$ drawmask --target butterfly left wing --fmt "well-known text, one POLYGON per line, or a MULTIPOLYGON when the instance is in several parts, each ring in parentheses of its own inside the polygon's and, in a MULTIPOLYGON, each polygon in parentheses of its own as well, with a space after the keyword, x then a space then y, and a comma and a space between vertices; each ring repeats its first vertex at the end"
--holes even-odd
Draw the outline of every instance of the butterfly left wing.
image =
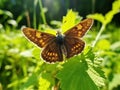
POLYGON ((27 38, 29 40, 36 44, 37 46, 41 47, 41 48, 46 46, 49 42, 53 40, 54 37, 55 39, 55 36, 54 35, 43 32, 41 32, 37 30, 30 28, 23 28, 22 31, 23 33, 27 38))
POLYGON ((79 38, 83 37, 86 32, 90 29, 93 24, 93 19, 89 18, 87 19, 86 19, 82 21, 78 24, 64 33, 65 36, 74 37, 79 37, 79 38))
POLYGON ((46 62, 50 62, 50 63, 59 61, 63 61, 63 57, 61 49, 61 47, 58 43, 57 45, 56 39, 55 39, 49 43, 43 50, 41 54, 41 56, 46 62))
POLYGON ((66 55, 66 58, 69 58, 80 53, 81 53, 84 48, 85 44, 84 41, 81 40, 81 39, 73 37, 65 37, 65 42, 64 43, 65 47, 66 51, 65 49, 66 53, 65 51, 66 55))

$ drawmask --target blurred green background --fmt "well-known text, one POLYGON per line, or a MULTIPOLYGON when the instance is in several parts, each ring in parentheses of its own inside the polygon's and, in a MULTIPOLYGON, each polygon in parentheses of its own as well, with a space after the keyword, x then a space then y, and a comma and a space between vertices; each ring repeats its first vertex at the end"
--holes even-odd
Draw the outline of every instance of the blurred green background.
MULTIPOLYGON (((103 27, 102 33, 101 33, 97 42, 94 46, 92 53, 95 53, 95 57, 99 57, 102 58, 102 62, 99 65, 104 72, 106 77, 105 82, 105 86, 101 87, 101 90, 120 90, 120 12, 120 0, 0 0, 0 90, 51 90, 58 80, 58 79, 54 78, 54 75, 60 70, 62 65, 58 63, 52 65, 44 63, 44 61, 39 58, 40 54, 40 50, 35 46, 31 43, 26 40, 23 35, 21 31, 21 27, 24 26, 30 27, 44 31, 48 32, 49 33, 51 29, 57 29, 61 27, 63 23, 62 21, 63 17, 67 14, 68 9, 72 9, 72 10, 77 12, 78 18, 79 21, 82 18, 86 18, 86 16, 93 18, 95 21, 92 29, 88 32, 84 38, 86 42, 86 47, 91 45, 95 40, 102 27, 103 27)), ((77 59, 76 57, 72 59, 77 59)), ((61 90, 63 89, 58 89, 61 90)))

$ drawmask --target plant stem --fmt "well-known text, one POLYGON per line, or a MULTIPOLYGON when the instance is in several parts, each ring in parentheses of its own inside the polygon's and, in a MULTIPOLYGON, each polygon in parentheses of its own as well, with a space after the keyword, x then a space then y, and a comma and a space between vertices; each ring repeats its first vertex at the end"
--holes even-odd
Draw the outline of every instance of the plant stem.
POLYGON ((37 27, 36 22, 36 12, 37 0, 34 0, 34 5, 33 18, 33 26, 36 30, 37 27))
POLYGON ((95 11, 95 2, 97 1, 93 0, 92 1, 92 13, 96 12, 95 11))
POLYGON ((31 25, 29 13, 28 9, 25 13, 26 15, 27 22, 27 26, 30 27, 31 25))
POLYGON ((47 24, 46 21, 45 15, 43 9, 42 2, 43 1, 39 0, 39 4, 41 13, 40 13, 43 20, 43 23, 46 24, 47 24))
POLYGON ((97 35, 97 36, 92 45, 92 47, 94 47, 99 39, 106 26, 106 24, 102 24, 102 25, 98 34, 97 35))

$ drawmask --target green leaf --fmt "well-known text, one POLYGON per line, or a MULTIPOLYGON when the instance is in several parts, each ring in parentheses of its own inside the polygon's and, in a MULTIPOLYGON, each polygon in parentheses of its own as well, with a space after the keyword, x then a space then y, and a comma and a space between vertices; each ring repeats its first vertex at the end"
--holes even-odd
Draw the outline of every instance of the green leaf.
POLYGON ((59 28, 61 26, 61 22, 60 21, 52 20, 50 23, 50 24, 55 26, 59 28))
POLYGON ((96 20, 101 22, 101 23, 105 25, 111 22, 112 19, 114 15, 120 12, 120 0, 117 0, 113 2, 112 6, 112 10, 111 10, 107 13, 106 13, 104 17, 103 15, 98 13, 89 15, 86 17, 92 18, 96 20))
POLYGON ((113 43, 110 47, 113 51, 120 52, 120 41, 116 41, 118 42, 113 43))
POLYGON ((115 14, 118 14, 113 10, 111 11, 109 11, 105 16, 105 21, 103 21, 107 24, 110 23, 115 14))
POLYGON ((105 20, 103 15, 98 13, 94 14, 92 14, 87 16, 88 18, 92 18, 102 23, 104 23, 105 20))
POLYGON ((38 30, 43 31, 41 32, 46 32, 51 34, 56 35, 56 30, 55 30, 47 25, 41 24, 43 25, 39 25, 38 30))
POLYGON ((120 9, 120 0, 115 0, 113 4, 112 5, 112 10, 116 11, 117 13, 120 9))
POLYGON ((108 40, 104 39, 100 40, 97 44, 95 48, 96 48, 97 51, 98 49, 101 50, 109 50, 110 48, 110 42, 108 40))
POLYGON ((62 27, 61 27, 63 31, 64 32, 69 29, 73 27, 76 23, 76 21, 78 14, 70 9, 69 11, 68 9, 67 15, 63 17, 62 23, 62 27))
POLYGON ((51 74, 51 73, 44 72, 44 74, 43 72, 39 80, 39 90, 51 90, 52 87, 55 83, 54 79, 51 74))
POLYGON ((105 78, 104 72, 100 69, 102 68, 96 67, 89 67, 88 71, 87 71, 91 78, 95 83, 98 87, 102 87, 106 84, 104 84, 105 78))
POLYGON ((26 50, 20 53, 20 56, 28 57, 32 57, 32 50, 30 49, 31 50, 26 50))
POLYGON ((28 78, 27 82, 24 83, 20 88, 20 90, 25 90, 31 86, 34 85, 36 85, 38 81, 38 78, 36 74, 34 73, 28 78))
POLYGON ((41 50, 37 47, 35 47, 32 52, 33 56, 38 60, 40 60, 40 52, 41 50))
POLYGON ((89 46, 85 48, 84 51, 85 57, 92 61, 93 64, 95 57, 95 53, 94 55, 92 47, 89 46))
POLYGON ((17 25, 18 25, 16 21, 11 19, 11 20, 6 21, 9 23, 7 24, 10 24, 15 27, 17 27, 17 25))
POLYGON ((120 86, 120 74, 115 74, 113 78, 112 82, 110 82, 109 86, 109 90, 112 90, 118 86, 120 86))
POLYGON ((0 15, 5 15, 11 18, 13 18, 13 14, 9 11, 0 9, 0 15))
POLYGON ((117 0, 113 2, 112 6, 112 10, 108 12, 105 16, 105 22, 106 24, 110 23, 115 14, 119 13, 120 7, 120 0, 117 0))
POLYGON ((91 78, 86 71, 87 71, 87 67, 86 63, 80 62, 76 60, 69 60, 68 62, 64 64, 63 69, 57 74, 57 78, 60 79, 61 85, 61 89, 64 90, 98 90, 98 88, 91 78))

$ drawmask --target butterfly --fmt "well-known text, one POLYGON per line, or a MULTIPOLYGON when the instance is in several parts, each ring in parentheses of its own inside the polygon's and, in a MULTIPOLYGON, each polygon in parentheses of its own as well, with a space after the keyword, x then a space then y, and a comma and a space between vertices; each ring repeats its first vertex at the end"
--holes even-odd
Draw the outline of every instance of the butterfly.
POLYGON ((84 48, 85 44, 86 43, 82 40, 81 39, 89 29, 90 29, 93 24, 93 22, 94 20, 90 18, 87 18, 76 25, 62 34, 60 31, 57 31, 56 36, 45 32, 41 32, 37 30, 27 27, 22 29, 22 31, 26 38, 38 46, 38 47, 43 48, 42 53, 41 51, 41 56, 45 61, 50 63, 63 61, 63 56, 67 57, 65 58, 70 58, 82 52, 84 48))

